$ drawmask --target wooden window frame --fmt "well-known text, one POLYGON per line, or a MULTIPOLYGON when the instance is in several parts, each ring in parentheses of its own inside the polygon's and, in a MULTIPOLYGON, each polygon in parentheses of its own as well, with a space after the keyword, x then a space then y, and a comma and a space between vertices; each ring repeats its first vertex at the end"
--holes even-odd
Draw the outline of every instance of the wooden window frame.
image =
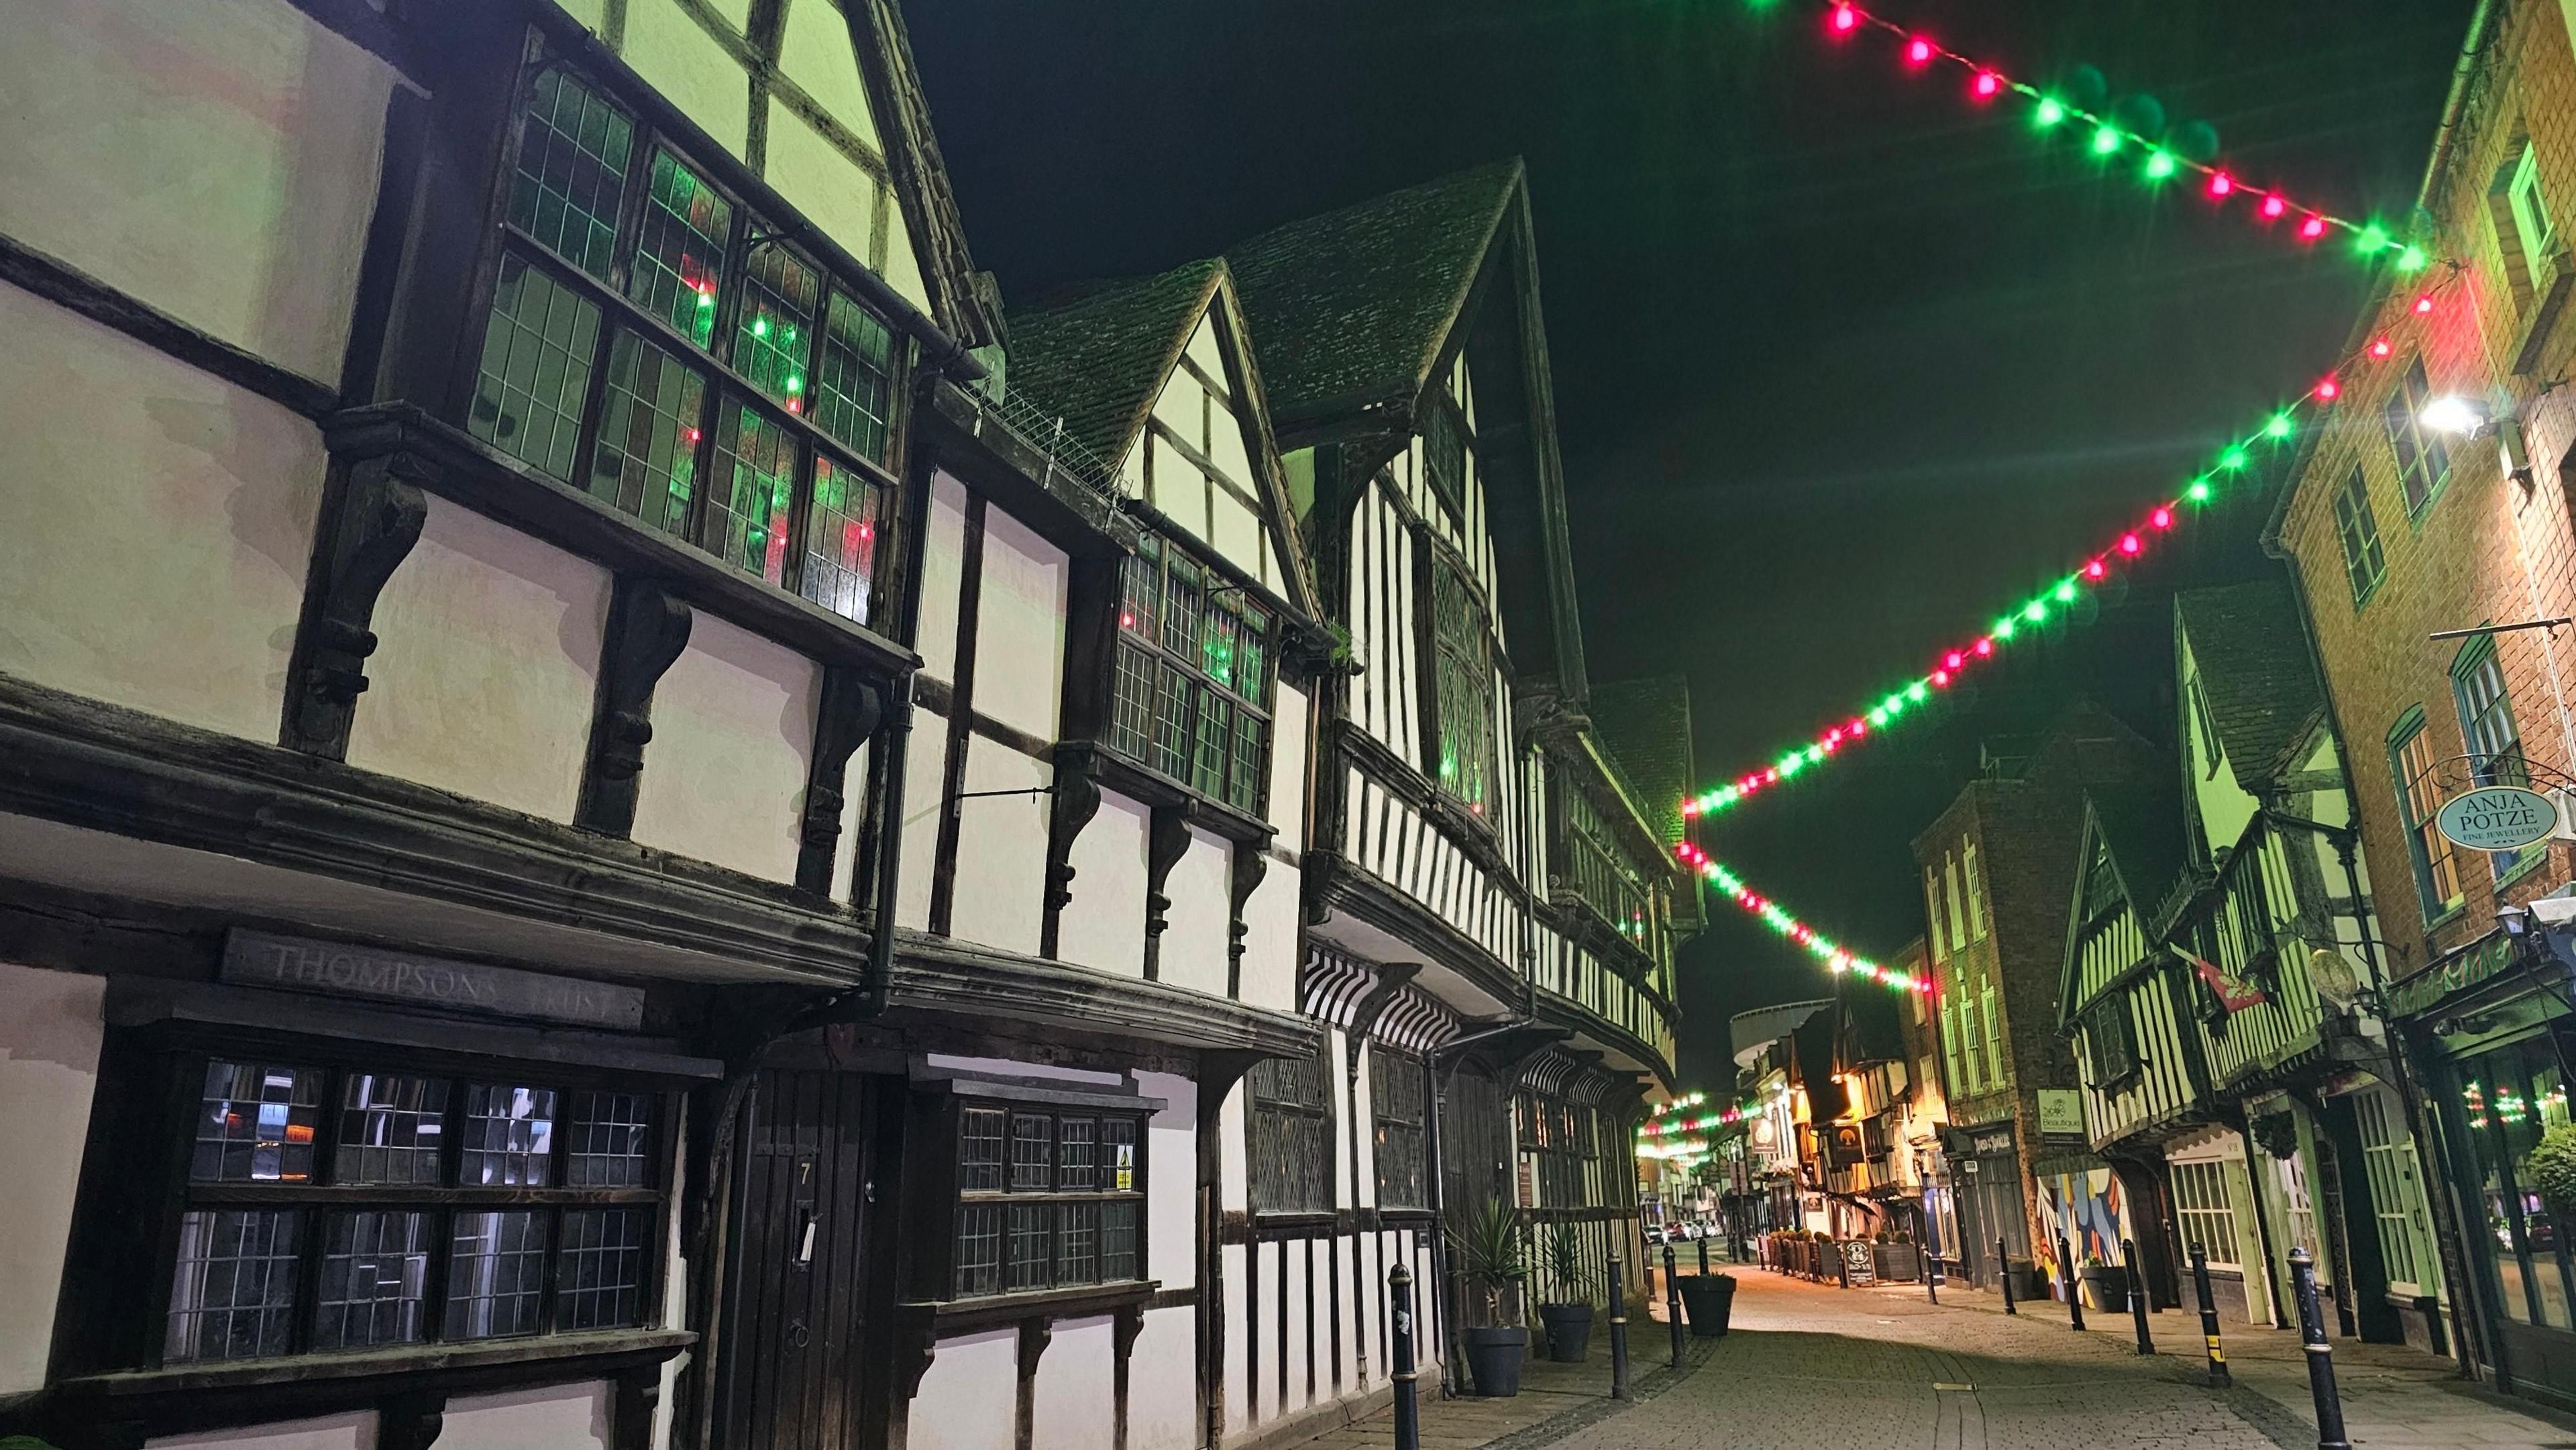
POLYGON ((1466 516, 1467 485, 1478 455, 1478 440, 1465 415, 1465 410, 1445 384, 1434 395, 1422 434, 1422 490, 1443 510, 1444 520, 1450 528, 1463 530, 1466 516), (1435 464, 1435 429, 1455 430, 1448 436, 1457 446, 1456 474, 1443 480, 1444 470, 1435 464))
POLYGON ((1373 1042, 1368 1048, 1372 1111, 1377 1205, 1382 1213, 1431 1211, 1433 1165, 1428 1157, 1431 1089, 1429 1063, 1386 1044, 1373 1042), (1392 1148, 1397 1141, 1410 1141, 1411 1182, 1408 1196, 1391 1190, 1400 1178, 1388 1172, 1390 1159, 1406 1160, 1407 1155, 1392 1148), (1399 1076, 1411 1082, 1413 1116, 1393 1110, 1391 1086, 1399 1076))
POLYGON ((1266 1058, 1245 1075, 1246 1103, 1247 1192, 1251 1211, 1262 1218, 1331 1215, 1338 1201, 1335 1167, 1337 1102, 1330 1052, 1321 1048, 1311 1059, 1266 1058), (1303 1182, 1288 1181, 1279 1171, 1287 1166, 1285 1154, 1294 1146, 1289 1133, 1306 1131, 1312 1125, 1311 1161, 1305 1165, 1303 1182), (1311 1099, 1280 1092, 1284 1073, 1311 1070, 1315 1096, 1311 1099))
POLYGON ((1562 805, 1562 877, 1583 905, 1607 927, 1658 962, 1662 957, 1656 907, 1648 873, 1641 869, 1613 830, 1610 819, 1571 768, 1550 757, 1551 797, 1562 805))
POLYGON ((1061 1094, 1004 1091, 993 1095, 963 1094, 948 1099, 942 1116, 945 1171, 941 1176, 942 1260, 935 1266, 940 1302, 969 1305, 1030 1295, 1090 1292, 1148 1283, 1148 1141, 1152 1108, 1141 1099, 1122 1102, 1079 1095, 1080 1101, 1064 1101, 1061 1094), (1042 1285, 1013 1284, 1013 1209, 1048 1208, 1048 1276, 1042 1285), (963 1154, 971 1114, 998 1114, 1001 1132, 1000 1187, 967 1187, 963 1154), (971 1214, 987 1209, 999 1210, 992 1288, 968 1288, 965 1251, 971 1214), (1043 1184, 1017 1183, 1013 1155, 1019 1123, 1030 1118, 1046 1122, 1048 1153, 1043 1184), (1107 1272, 1107 1211, 1111 1204, 1130 1207, 1134 1216, 1134 1273, 1112 1277, 1107 1272), (1090 1279, 1068 1279, 1063 1249, 1069 1209, 1093 1206, 1090 1279), (1092 1187, 1068 1187, 1063 1126, 1069 1121, 1093 1124, 1092 1187), (1129 1141, 1119 1145, 1110 1125, 1124 1125, 1129 1141), (1123 1171, 1114 1150, 1121 1145, 1131 1150, 1123 1171))
POLYGON ((2401 820, 2406 827, 2422 919, 2429 924, 2462 909, 2465 899, 2455 857, 2446 838, 2440 836, 2434 817, 2439 803, 2417 789, 2430 781, 2436 794, 2439 788, 2425 713, 2419 705, 2406 711, 2389 731, 2386 743, 2401 820), (2419 795, 2434 808, 2419 810, 2419 795))
POLYGON ((138 1159, 112 1170, 113 1182, 84 1186, 82 1214, 112 1213, 121 1221, 117 1233, 138 1256, 130 1282, 139 1292, 84 1311, 104 1322, 92 1346, 105 1369, 182 1369, 221 1378, 238 1373, 262 1376, 310 1355, 343 1352, 316 1346, 327 1226, 337 1213, 420 1213, 422 1266, 417 1336, 356 1347, 377 1352, 428 1351, 440 1345, 544 1346, 567 1335, 650 1332, 662 1316, 666 1243, 676 1186, 674 1139, 685 1099, 665 1078, 562 1063, 473 1057, 339 1039, 232 1037, 155 1028, 127 1032, 113 1054, 126 1070, 155 1085, 131 1101, 126 1121, 150 1144, 138 1159), (299 1214, 287 1347, 277 1354, 173 1357, 168 1349, 183 1219, 199 1210, 293 1210, 299 1214), (319 1076, 309 1172, 304 1182, 196 1178, 191 1171, 208 1069, 215 1062, 310 1072, 319 1076), (531 1332, 451 1337, 447 1325, 456 1216, 473 1211, 534 1211, 546 1225, 544 1278, 531 1332), (347 1078, 352 1074, 427 1078, 447 1085, 433 1183, 340 1183, 337 1168, 347 1078), (462 1184, 467 1092, 481 1086, 540 1088, 554 1092, 545 1186, 462 1184), (624 1323, 565 1328, 566 1219, 590 1211, 641 1211, 634 1314, 624 1323), (576 1139, 572 1100, 587 1092, 638 1097, 646 1110, 640 1184, 582 1188, 565 1182, 576 1139))
POLYGON ((1108 654, 1107 710, 1099 744, 1118 758, 1178 789, 1259 819, 1268 811, 1275 740, 1276 691, 1282 630, 1279 616, 1193 550, 1164 533, 1142 530, 1137 548, 1119 561, 1114 639, 1108 654), (1208 668, 1209 619, 1220 610, 1237 622, 1236 665, 1246 644, 1257 652, 1248 691, 1237 668, 1235 679, 1221 679, 1208 668), (1196 655, 1187 657, 1172 647, 1168 615, 1176 598, 1173 576, 1184 570, 1195 573, 1195 617, 1196 655), (1226 706, 1227 722, 1215 790, 1208 789, 1201 771, 1203 713, 1211 696, 1226 706), (1177 776, 1162 757, 1161 733, 1170 724, 1163 687, 1176 674, 1184 688, 1177 776), (1142 707, 1142 738, 1126 739, 1129 714, 1142 707), (1132 692, 1138 684, 1146 691, 1141 702, 1132 692), (1150 598, 1138 591, 1150 577, 1150 598))
POLYGON ((1505 754, 1500 737, 1500 699, 1495 680, 1498 651, 1493 636, 1491 602, 1465 562, 1424 527, 1416 537, 1423 566, 1417 576, 1421 655, 1428 672, 1421 685, 1428 728, 1422 733, 1423 768, 1435 791, 1491 830, 1496 829, 1496 809, 1505 793, 1505 754), (1461 685, 1472 675, 1476 682, 1472 703, 1480 706, 1478 761, 1484 766, 1481 791, 1467 790, 1465 765, 1444 770, 1454 733, 1463 740, 1450 688, 1453 676, 1461 685), (1446 621, 1441 606, 1443 579, 1466 617, 1446 621))
POLYGON ((2368 497, 2365 471, 2356 463, 2342 486, 2333 495, 2331 503, 2354 609, 2357 613, 2374 596, 2386 576, 2385 551, 2368 497))
POLYGON ((2083 1037, 2087 1069, 2098 1091, 2116 1091, 2141 1073, 2144 1063, 2138 1051, 2134 1022, 2120 989, 2115 989, 2090 1006, 2084 1014, 2083 1037))
POLYGON ((2432 396, 2432 387, 2421 354, 2414 355, 2400 372, 2382 403, 2382 418, 2409 521, 2419 520, 2444 490, 2452 475, 2448 445, 2422 427, 2419 415, 2432 396))
POLYGON ((531 31, 521 76, 510 101, 477 276, 478 311, 459 336, 456 423, 496 452, 520 457, 476 425, 483 355, 498 308, 497 281, 506 262, 540 274, 597 314, 567 478, 529 461, 525 465, 592 496, 596 462, 607 427, 612 366, 621 336, 659 350, 698 384, 697 419, 686 435, 689 495, 681 518, 662 524, 606 501, 635 528, 665 534, 752 578, 866 627, 884 616, 896 519, 910 345, 905 335, 861 286, 761 224, 752 200, 724 182, 724 170, 698 160, 688 139, 657 124, 654 109, 622 96, 619 84, 577 68, 531 31), (539 79, 550 74, 568 78, 624 120, 631 136, 605 277, 593 274, 513 222, 511 195, 539 79), (731 210, 708 342, 701 344, 628 294, 646 220, 654 160, 667 154, 731 210), (782 400, 741 369, 736 352, 753 258, 773 248, 814 280, 811 336, 804 345, 799 396, 782 400), (806 403, 818 397, 836 301, 847 304, 884 333, 879 457, 811 421, 806 403), (793 458, 786 509, 766 530, 776 541, 757 570, 723 551, 717 494, 734 489, 720 445, 754 428, 778 430, 793 458), (836 552, 824 550, 817 481, 828 466, 841 480, 839 492, 860 506, 831 509, 856 536, 836 552))

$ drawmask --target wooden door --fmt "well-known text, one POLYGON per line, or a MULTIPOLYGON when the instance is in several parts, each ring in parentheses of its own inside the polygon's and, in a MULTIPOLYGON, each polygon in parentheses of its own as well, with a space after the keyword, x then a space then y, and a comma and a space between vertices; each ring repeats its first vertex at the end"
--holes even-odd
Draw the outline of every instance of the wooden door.
POLYGON ((720 1450, 857 1450, 860 1440, 864 1234, 868 1221, 866 1159, 873 1113, 869 1078, 834 1071, 764 1070, 746 1105, 736 1179, 718 1422, 720 1450))

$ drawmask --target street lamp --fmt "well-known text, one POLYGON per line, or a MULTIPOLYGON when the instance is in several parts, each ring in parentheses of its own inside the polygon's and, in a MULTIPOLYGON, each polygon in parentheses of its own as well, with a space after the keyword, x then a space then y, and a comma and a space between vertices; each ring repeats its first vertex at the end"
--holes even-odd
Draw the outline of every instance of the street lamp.
POLYGON ((2483 433, 2491 421, 2488 409, 2484 404, 2460 394, 2443 394, 2428 401, 2417 414, 2417 422, 2427 430, 2474 438, 2483 433))

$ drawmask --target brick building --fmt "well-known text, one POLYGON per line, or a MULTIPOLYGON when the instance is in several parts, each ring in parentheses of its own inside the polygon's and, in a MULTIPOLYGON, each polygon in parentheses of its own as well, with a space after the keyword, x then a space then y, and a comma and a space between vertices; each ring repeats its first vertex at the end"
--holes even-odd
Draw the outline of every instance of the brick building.
POLYGON ((1958 1224, 1960 1271, 1983 1288, 1998 1275, 1996 1241, 2016 1263, 2029 1260, 2033 1238, 2030 1184, 2038 1171, 2066 1171, 2070 1159, 2085 1159, 2080 1122, 2065 1119, 2078 1079, 2073 1055, 2057 1034, 2057 996, 2085 788, 2158 769, 2152 749, 2130 729, 2088 702, 2070 707, 2026 755, 1987 747, 1985 769, 1913 843, 1925 890, 1933 1003, 1949 1124, 1946 1153, 1958 1224))
POLYGON ((2435 265, 2416 276, 2392 274, 2353 334, 2366 357, 2347 378, 2333 423, 2305 440, 2265 538, 2299 584, 2347 758, 2383 929, 2386 1002, 2425 1075, 2441 1156, 2463 1218, 2478 1361, 2508 1386, 2576 1405, 2576 1286, 2554 1221, 2514 1181, 2517 1164, 2545 1129, 2568 1122, 2563 988, 2542 988, 2506 918, 2570 880, 2568 846, 2544 840, 2511 852, 2465 851, 2435 826, 2439 806, 2476 785, 2563 785, 2576 762, 2565 675, 2576 636, 2531 624, 2576 615, 2576 540, 2570 510, 2576 403, 2559 389, 2576 346, 2563 314, 2576 271, 2555 218, 2576 195, 2576 67, 2565 6, 2544 0, 2502 0, 2478 7, 2421 187, 2435 265), (2425 418, 2437 399, 2464 425, 2438 431, 2425 418))

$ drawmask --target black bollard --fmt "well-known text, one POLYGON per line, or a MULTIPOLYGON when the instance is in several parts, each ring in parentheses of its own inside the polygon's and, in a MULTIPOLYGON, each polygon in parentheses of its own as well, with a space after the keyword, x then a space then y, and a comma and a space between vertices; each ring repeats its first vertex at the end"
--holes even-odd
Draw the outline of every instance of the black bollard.
POLYGON ((1671 1344, 1671 1364, 1677 1368, 1683 1364, 1685 1357, 1683 1312, 1678 1287, 1675 1249, 1667 1242, 1664 1251, 1665 1292, 1671 1344))
POLYGON ((1419 1450, 1417 1378, 1412 1293, 1413 1278, 1401 1261, 1390 1269, 1388 1277, 1393 1332, 1391 1348, 1395 1450, 1419 1450))
POLYGON ((1935 1254, 1924 1252, 1921 1259, 1928 1300, 1932 1305, 1938 1306, 1937 1290, 1941 1275, 1941 1259, 1935 1254))
POLYGON ((1610 1346, 1612 1377, 1612 1399, 1622 1401, 1629 1400, 1627 1319, 1625 1312, 1624 1278, 1622 1261, 1614 1252, 1608 1260, 1610 1346))
POLYGON ((2060 1275, 2068 1306, 2071 1329, 2080 1332, 2085 1329, 2079 1282, 2066 1238, 2061 1233, 2057 1241, 2060 1275))
POLYGON ((2136 1247, 2133 1240, 2122 1239, 2122 1250, 2137 1344, 2136 1352, 2141 1356, 2154 1354, 2149 1325, 2149 1310, 2146 1289, 2138 1267, 2136 1247))
POLYGON ((2000 1235, 1996 1241, 1998 1257, 1998 1281, 2001 1292, 2004 1311, 2007 1315, 2018 1315, 2013 1301, 2006 1241, 2000 1235))
POLYGON ((2207 1384, 2214 1389, 2231 1387, 2232 1377, 2221 1347, 2219 1318, 2215 1307, 2204 1247, 2196 1241, 2191 1248, 2191 1262, 2205 1344, 2207 1363, 2207 1384))
POLYGON ((1697 1273, 1704 1278, 1711 1273, 1709 1258, 1708 1237, 1705 1233, 1697 1240, 1698 1266, 1697 1273))
POLYGON ((1851 1287, 1848 1257, 1843 1243, 1837 1241, 1833 1246, 1832 1256, 1840 1288, 1847 1290, 1851 1287))
POLYGON ((2302 1247, 2293 1248, 2289 1261, 2318 1427, 2318 1450, 2351 1450, 2343 1418, 2330 1349, 2322 1322, 2312 1256, 2302 1247))

